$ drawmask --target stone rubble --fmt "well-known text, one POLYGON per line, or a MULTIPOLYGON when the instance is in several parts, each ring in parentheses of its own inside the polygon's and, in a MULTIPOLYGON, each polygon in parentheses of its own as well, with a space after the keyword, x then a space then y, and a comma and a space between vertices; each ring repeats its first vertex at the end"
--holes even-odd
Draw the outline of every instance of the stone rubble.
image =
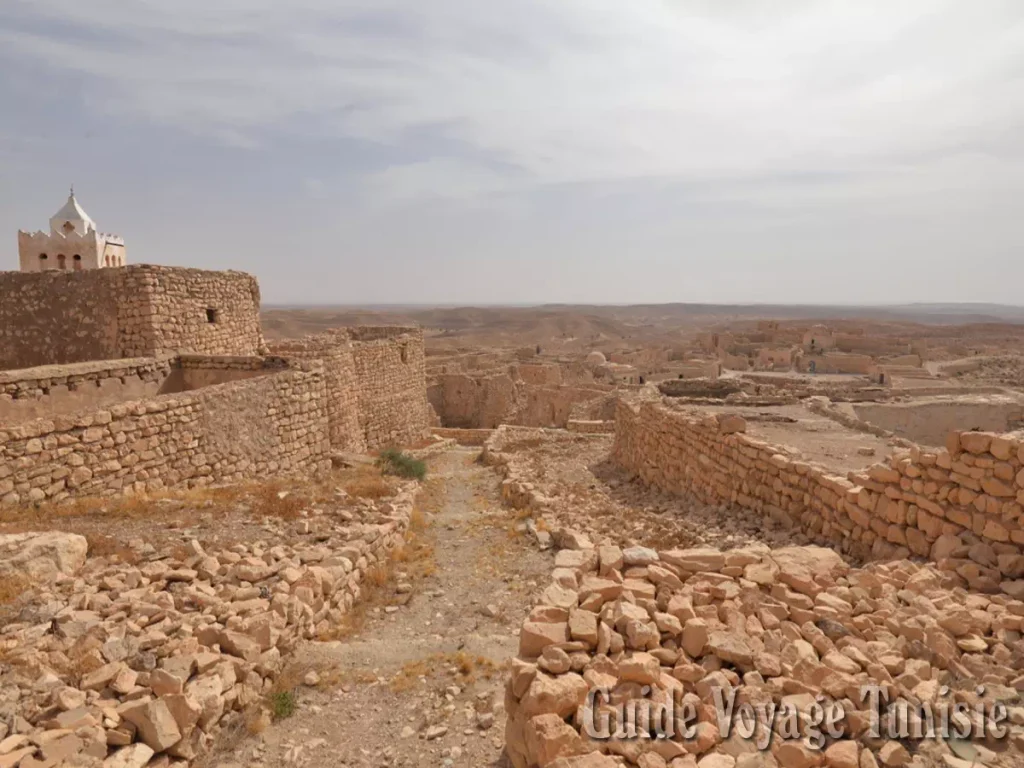
MULTIPOLYGON (((99 556, 39 587, 0 632, 0 768, 32 768, 64 766, 136 768, 146 765, 186 765, 209 748, 219 730, 261 705, 295 645, 335 627, 360 598, 365 575, 401 542, 409 523, 417 484, 406 481, 392 498, 378 501, 361 500, 346 508, 313 508, 303 520, 266 520, 267 540, 236 544, 220 551, 207 551, 194 539, 185 552, 165 553, 137 541, 138 551, 150 553, 134 565, 99 556)), ((52 536, 44 533, 28 542, 52 536)))
POLYGON ((760 544, 727 551, 710 548, 651 550, 603 544, 557 551, 552 583, 521 627, 519 658, 513 661, 506 684, 507 751, 515 768, 546 766, 561 768, 636 766, 643 768, 900 768, 904 766, 1018 766, 1024 763, 1024 640, 1024 601, 1004 594, 970 592, 957 571, 903 560, 852 568, 832 550, 816 547, 769 548, 760 544), (869 704, 860 699, 862 685, 881 685, 895 701, 940 703, 946 685, 954 702, 1007 706, 1010 734, 1003 741, 899 740, 871 737, 869 704), (814 748, 804 739, 774 737, 769 751, 758 752, 754 741, 720 733, 714 690, 736 691, 736 702, 794 704, 803 712, 820 696, 844 705, 843 737, 814 748), (692 739, 590 738, 584 727, 588 690, 609 688, 612 703, 644 700, 664 702, 674 695, 694 704, 700 720, 692 739))

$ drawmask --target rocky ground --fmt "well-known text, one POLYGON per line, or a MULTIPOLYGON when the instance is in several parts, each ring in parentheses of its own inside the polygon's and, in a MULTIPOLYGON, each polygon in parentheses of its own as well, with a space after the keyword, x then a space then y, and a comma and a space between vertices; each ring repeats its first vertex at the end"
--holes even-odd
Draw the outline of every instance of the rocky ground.
POLYGON ((1020 390, 1024 388, 1024 357, 1016 355, 1005 355, 1003 356, 996 356, 986 359, 977 370, 955 374, 953 378, 957 383, 987 385, 1001 385, 1020 390))
POLYGON ((936 563, 854 564, 767 519, 646 488, 607 462, 611 437, 546 430, 513 430, 485 451, 453 447, 433 454, 426 483, 415 489, 358 468, 313 486, 250 488, 161 501, 156 515, 135 515, 131 502, 107 502, 99 509, 42 510, 33 521, 8 521, 12 536, 29 525, 77 532, 70 548, 37 541, 33 558, 17 560, 27 543, 19 537, 0 542, 0 560, 17 565, 0 576, 17 587, 18 569, 49 568, 53 586, 10 597, 0 635, 0 768, 75 766, 240 768, 251 766, 602 768, 1013 768, 1023 764, 1024 603, 1012 595, 971 591, 969 577, 998 555, 980 543, 943 542, 936 563), (924 740, 866 734, 867 713, 853 693, 870 682, 909 702, 1002 704, 1013 732, 1006 738, 924 740), (723 728, 710 704, 716 687, 752 704, 788 704, 805 715, 818 696, 841 703, 848 715, 843 735, 811 750, 804 740, 778 738, 764 751, 723 728), (584 731, 586 691, 595 686, 612 690, 610 718, 624 702, 672 697, 695 706, 700 724, 689 739, 594 739, 584 731))
POLYGON ((586 530, 595 541, 602 540, 625 547, 638 545, 656 547, 712 546, 727 549, 755 543, 774 545, 809 543, 804 535, 786 529, 747 510, 729 506, 710 507, 693 498, 667 493, 643 484, 607 460, 614 437, 610 435, 582 435, 557 431, 523 430, 511 433, 507 441, 500 444, 497 462, 505 465, 506 483, 523 483, 529 492, 521 498, 513 491, 511 501, 542 521, 540 528, 586 530))
POLYGON ((426 526, 409 542, 408 552, 394 564, 393 578, 379 589, 366 606, 361 623, 341 640, 303 644, 295 654, 291 674, 297 685, 294 715, 269 723, 258 733, 239 734, 239 742, 213 756, 207 765, 223 767, 297 765, 336 766, 500 766, 504 737, 503 687, 507 660, 517 652, 519 627, 539 586, 547 581, 552 557, 539 551, 500 503, 494 471, 475 462, 478 451, 457 449, 431 461, 426 526))
POLYGON ((353 618, 364 592, 385 580, 392 559, 419 518, 413 505, 417 484, 383 477, 373 467, 359 467, 310 482, 268 483, 199 492, 156 500, 100 501, 12 513, 7 531, 30 525, 37 531, 0 534, 0 760, 2 768, 67 765, 136 768, 146 765, 185 765, 237 728, 248 726, 281 692, 292 650, 302 640, 327 635, 353 618))

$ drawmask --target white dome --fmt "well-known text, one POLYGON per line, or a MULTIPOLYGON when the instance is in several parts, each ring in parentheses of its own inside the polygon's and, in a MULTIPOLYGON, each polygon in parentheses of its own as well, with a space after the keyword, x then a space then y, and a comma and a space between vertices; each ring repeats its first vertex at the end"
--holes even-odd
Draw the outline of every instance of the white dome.
POLYGON ((586 358, 586 364, 595 366, 604 364, 608 361, 602 352, 596 350, 589 353, 586 358))
POLYGON ((78 203, 72 190, 65 204, 50 220, 51 232, 61 233, 72 229, 80 235, 86 234, 90 231, 96 231, 95 223, 78 203))

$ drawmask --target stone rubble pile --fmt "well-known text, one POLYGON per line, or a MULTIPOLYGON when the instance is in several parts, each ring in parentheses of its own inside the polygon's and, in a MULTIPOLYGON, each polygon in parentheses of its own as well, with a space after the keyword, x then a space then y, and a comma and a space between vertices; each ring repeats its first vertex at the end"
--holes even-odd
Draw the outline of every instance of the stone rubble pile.
POLYGON ((753 510, 725 504, 708 506, 691 496, 669 493, 632 480, 627 473, 610 466, 605 467, 615 475, 596 483, 590 468, 606 457, 612 442, 605 436, 582 437, 545 431, 502 426, 484 445, 484 460, 502 473, 501 496, 510 507, 531 511, 533 518, 522 523, 545 549, 552 545, 552 534, 562 529, 585 530, 594 536, 606 536, 621 546, 636 544, 667 546, 711 545, 726 548, 761 542, 776 546, 811 543, 811 538, 753 510), (543 445, 520 451, 516 445, 525 443, 543 445), (537 471, 538 464, 546 469, 542 478, 537 471))
POLYGON ((770 548, 761 544, 723 552, 712 548, 656 550, 643 547, 594 546, 582 532, 560 531, 552 581, 521 627, 519 659, 514 660, 506 683, 507 751, 515 768, 612 768, 619 765, 646 768, 859 768, 1014 766, 1024 765, 1024 677, 1024 601, 1003 593, 982 594, 968 590, 958 571, 904 560, 852 568, 831 550, 817 547, 770 548), (949 701, 1006 707, 1008 736, 961 740, 891 738, 886 717, 877 738, 871 731, 871 702, 860 698, 865 685, 879 685, 894 700, 938 706, 949 701), (807 738, 783 738, 778 724, 768 750, 734 730, 727 739, 713 703, 716 689, 725 701, 734 691, 737 703, 791 705, 804 714, 819 699, 842 703, 841 738, 826 738, 818 749, 807 738), (671 739, 614 737, 616 705, 645 700, 662 703, 672 698, 692 704, 700 721, 689 739, 680 734, 671 739), (608 700, 598 699, 598 709, 612 716, 612 738, 588 735, 588 692, 603 688, 611 692, 608 700))
POLYGON ((193 539, 185 552, 159 553, 143 541, 133 545, 142 556, 136 565, 92 557, 76 575, 59 576, 50 587, 40 587, 20 613, 0 630, 0 768, 34 768, 64 766, 102 766, 109 768, 186 765, 209 747, 217 731, 263 701, 295 644, 335 627, 359 598, 366 573, 400 543, 409 522, 417 485, 405 482, 391 499, 311 509, 305 519, 267 522, 268 539, 210 552, 193 539))

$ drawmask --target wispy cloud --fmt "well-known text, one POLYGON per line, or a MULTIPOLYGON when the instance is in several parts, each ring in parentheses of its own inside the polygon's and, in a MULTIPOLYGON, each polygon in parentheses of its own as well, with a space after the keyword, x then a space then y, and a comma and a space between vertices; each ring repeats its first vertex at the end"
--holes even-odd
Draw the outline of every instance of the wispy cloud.
POLYGON ((0 130, 0 249, 16 229, 44 221, 70 181, 81 183, 89 211, 129 238, 132 259, 252 269, 273 301, 527 301, 792 300, 1020 299, 1019 203, 1024 191, 1024 9, 1020 0, 729 0, 88 0, 1 0, 0 10, 0 130))
POLYGON ((1024 125, 1024 10, 1012 0, 975 4, 918 0, 887 4, 807 0, 776 4, 697 1, 539 0, 435 0, 427 4, 398 0, 256 0, 180 0, 176 2, 101 0, 8 0, 0 10, 0 46, 8 63, 78 72, 86 80, 90 107, 112 118, 158 123, 234 144, 257 146, 273 135, 336 137, 399 145, 416 131, 430 129, 450 143, 449 157, 431 157, 372 173, 373 186, 389 185, 398 194, 437 194, 441 189, 490 191, 506 183, 562 183, 661 176, 740 179, 770 173, 859 171, 920 156, 922 152, 957 153, 987 146, 1024 125))

